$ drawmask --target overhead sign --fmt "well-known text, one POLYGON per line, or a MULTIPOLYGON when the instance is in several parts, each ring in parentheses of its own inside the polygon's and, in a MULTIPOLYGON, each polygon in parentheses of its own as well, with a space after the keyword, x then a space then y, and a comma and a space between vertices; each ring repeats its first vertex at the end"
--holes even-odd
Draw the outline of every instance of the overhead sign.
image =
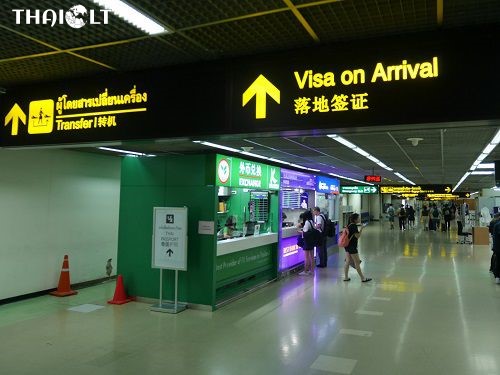
POLYGON ((381 176, 377 175, 366 175, 365 174, 364 179, 365 182, 380 183, 382 180, 381 176))
POLYGON ((346 186, 342 185, 340 190, 341 194, 374 194, 378 193, 378 187, 376 186, 346 186))
POLYGON ((216 159, 216 186, 238 187, 259 189, 280 190, 280 168, 264 164, 233 157, 226 156, 217 154, 216 159))
POLYGON ((187 207, 154 207, 153 224, 153 238, 152 261, 152 267, 157 268, 177 270, 187 270, 187 230, 188 226, 187 215, 188 211, 187 207))
POLYGON ((281 188, 299 188, 311 190, 315 190, 315 183, 316 181, 315 176, 302 172, 295 171, 281 168, 281 188))
POLYGON ((495 48, 500 27, 493 25, 475 30, 445 30, 439 33, 425 33, 356 41, 356 48, 342 43, 256 56, 248 56, 227 60, 134 72, 118 73, 9 88, 0 101, 0 113, 5 123, 0 132, 0 147, 70 144, 185 137, 224 136, 230 134, 277 134, 290 131, 296 134, 325 133, 335 128, 381 126, 479 120, 484 121, 500 118, 500 90, 483 82, 500 82, 500 57, 495 48), (464 87, 477 95, 454 95, 464 87))
POLYGON ((316 192, 328 193, 335 194, 339 194, 340 183, 339 179, 323 176, 316 176, 316 184, 315 188, 316 192))
POLYGON ((446 194, 452 192, 452 185, 402 185, 398 186, 380 186, 380 193, 385 194, 414 194, 423 196, 429 194, 446 194))

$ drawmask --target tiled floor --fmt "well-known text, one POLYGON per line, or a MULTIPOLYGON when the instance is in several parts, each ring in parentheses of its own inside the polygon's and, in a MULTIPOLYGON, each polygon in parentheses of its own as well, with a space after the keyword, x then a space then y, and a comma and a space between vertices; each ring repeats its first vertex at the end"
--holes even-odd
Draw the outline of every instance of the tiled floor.
POLYGON ((114 290, 114 282, 82 290, 78 295, 66 298, 46 296, 26 301, 0 306, 0 374, 96 374, 367 374, 371 375, 416 374, 491 375, 500 373, 500 285, 495 285, 488 271, 490 253, 489 246, 456 245, 456 235, 412 230, 403 232, 383 230, 379 224, 371 224, 364 232, 359 244, 365 273, 375 281, 363 285, 354 271, 350 273, 351 282, 344 282, 338 255, 330 257, 328 268, 316 270, 316 277, 294 276, 270 285, 213 313, 190 310, 174 315, 151 312, 149 304, 131 303, 122 306, 106 305, 114 290), (85 304, 80 312, 67 309, 85 304), (104 306, 101 310, 92 305, 104 306))

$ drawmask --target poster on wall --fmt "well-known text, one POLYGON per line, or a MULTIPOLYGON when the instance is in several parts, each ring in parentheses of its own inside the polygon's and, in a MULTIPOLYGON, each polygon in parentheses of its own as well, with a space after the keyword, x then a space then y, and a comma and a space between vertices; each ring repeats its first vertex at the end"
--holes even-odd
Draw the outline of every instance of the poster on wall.
POLYGON ((188 207, 154 207, 153 231, 152 268, 156 268, 176 270, 187 270, 187 222, 188 207))

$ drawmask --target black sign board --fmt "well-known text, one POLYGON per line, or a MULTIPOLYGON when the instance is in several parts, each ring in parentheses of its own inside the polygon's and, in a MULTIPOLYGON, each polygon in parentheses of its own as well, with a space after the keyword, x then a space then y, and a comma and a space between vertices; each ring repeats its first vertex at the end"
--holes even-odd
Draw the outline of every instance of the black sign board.
POLYGON ((0 146, 15 146, 76 143, 236 134, 289 132, 322 133, 345 127, 391 125, 496 119, 500 118, 500 91, 489 82, 500 82, 500 56, 496 46, 499 26, 488 28, 444 31, 361 41, 353 41, 314 48, 171 68, 56 82, 9 89, 0 102, 0 111, 5 121, 0 134, 0 146))

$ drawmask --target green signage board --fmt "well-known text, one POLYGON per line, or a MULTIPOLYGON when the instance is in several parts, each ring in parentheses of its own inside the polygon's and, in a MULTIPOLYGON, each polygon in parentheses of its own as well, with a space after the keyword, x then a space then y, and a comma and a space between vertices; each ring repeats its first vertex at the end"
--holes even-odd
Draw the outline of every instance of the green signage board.
POLYGON ((378 186, 341 186, 340 191, 341 194, 374 194, 378 193, 378 186))
POLYGON ((221 155, 218 154, 216 160, 216 185, 220 186, 239 187, 253 189, 280 190, 280 168, 238 158, 221 155))

